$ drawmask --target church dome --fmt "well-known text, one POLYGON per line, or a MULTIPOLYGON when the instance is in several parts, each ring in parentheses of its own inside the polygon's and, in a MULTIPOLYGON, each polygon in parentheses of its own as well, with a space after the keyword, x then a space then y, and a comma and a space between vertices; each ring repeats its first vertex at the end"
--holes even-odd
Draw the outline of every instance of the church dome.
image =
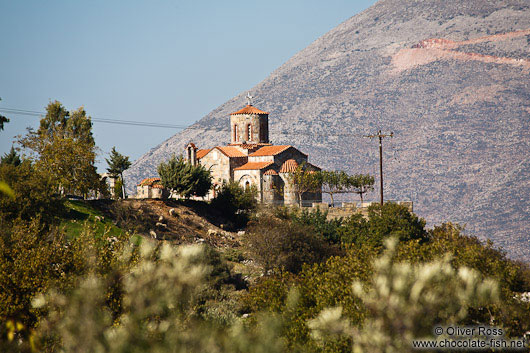
POLYGON ((265 112, 249 104, 249 105, 246 106, 238 111, 231 113, 230 115, 249 114, 265 115, 269 115, 269 113, 267 112, 265 112))

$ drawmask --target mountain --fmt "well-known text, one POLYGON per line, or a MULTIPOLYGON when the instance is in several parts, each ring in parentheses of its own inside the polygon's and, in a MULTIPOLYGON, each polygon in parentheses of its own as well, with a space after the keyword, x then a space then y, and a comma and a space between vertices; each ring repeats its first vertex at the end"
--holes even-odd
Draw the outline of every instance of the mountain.
MULTIPOLYGON (((380 129, 395 136, 384 140, 385 192, 388 199, 413 199, 415 211, 432 225, 447 221, 465 224, 467 232, 505 248, 512 258, 530 259, 530 126, 530 2, 523 0, 382 0, 363 12, 352 17, 298 53, 250 91, 256 98, 253 105, 270 112, 270 132, 272 143, 292 144, 310 155, 310 162, 325 168, 378 174, 377 142, 363 137, 380 129)), ((187 142, 192 141, 201 148, 227 143, 229 139, 229 113, 243 107, 245 91, 214 110, 188 129, 173 136, 138 159, 126 174, 130 189, 140 178, 156 175, 156 165, 173 153, 180 153, 187 142)))

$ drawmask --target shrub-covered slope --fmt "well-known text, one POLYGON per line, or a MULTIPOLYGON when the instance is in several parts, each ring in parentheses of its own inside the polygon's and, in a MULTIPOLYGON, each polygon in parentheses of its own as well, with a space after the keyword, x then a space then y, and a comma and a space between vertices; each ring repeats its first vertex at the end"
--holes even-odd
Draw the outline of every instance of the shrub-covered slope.
MULTIPOLYGON (((530 128, 530 90, 528 84, 530 69, 530 4, 523 0, 428 0, 424 1, 384 0, 341 24, 298 53, 263 81, 250 89, 259 108, 270 112, 271 142, 293 144, 309 155, 311 162, 325 168, 377 174, 377 144, 362 136, 380 129, 394 131, 395 137, 385 141, 386 194, 390 199, 414 199, 416 211, 432 225, 448 220, 465 224, 469 233, 494 240, 496 245, 504 247, 512 257, 526 258, 530 257, 530 217, 528 205, 530 185, 530 128)), ((175 153, 180 153, 187 142, 193 141, 200 149, 229 142, 228 115, 243 105, 245 91, 214 110, 190 128, 170 138, 141 157, 126 174, 130 189, 140 178, 155 175, 157 164, 175 153)))

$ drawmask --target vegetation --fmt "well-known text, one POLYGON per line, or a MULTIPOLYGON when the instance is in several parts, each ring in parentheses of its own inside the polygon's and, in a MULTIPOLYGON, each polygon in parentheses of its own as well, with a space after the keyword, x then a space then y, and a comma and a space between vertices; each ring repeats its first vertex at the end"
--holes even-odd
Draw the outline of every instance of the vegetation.
POLYGON ((250 226, 244 241, 253 257, 258 263, 262 265, 265 273, 277 273, 283 271, 288 271, 294 273, 299 272, 304 264, 311 264, 320 262, 337 253, 339 249, 334 247, 330 244, 310 226, 301 223, 289 222, 270 216, 262 216, 250 226))
POLYGON ((300 207, 302 207, 303 195, 309 192, 316 192, 321 189, 322 183, 322 177, 321 173, 308 166, 308 164, 300 164, 289 176, 289 181, 295 193, 296 193, 298 202, 300 207))
POLYGON ((16 166, 20 165, 21 161, 20 157, 16 151, 13 146, 12 146, 9 153, 4 154, 0 161, 1 164, 10 164, 16 166))
MULTIPOLYGON (((56 101, 48 106, 48 113, 37 132, 30 132, 24 142, 37 153, 31 160, 10 152, 0 164, 0 352, 148 352, 410 352, 413 339, 433 338, 434 325, 468 325, 485 324, 503 329, 508 337, 520 337, 530 329, 530 302, 523 293, 530 292, 530 269, 527 264, 513 261, 491 244, 463 234, 462 227, 447 222, 426 230, 425 221, 398 204, 371 205, 366 215, 355 214, 347 218, 330 220, 326 213, 295 208, 258 208, 255 188, 243 189, 236 183, 225 183, 211 203, 183 201, 212 219, 220 214, 245 233, 238 235, 221 230, 207 233, 212 245, 181 245, 184 241, 207 242, 193 234, 161 241, 138 236, 149 232, 154 224, 163 229, 168 216, 173 223, 186 222, 185 211, 154 214, 145 202, 135 209, 128 200, 73 201, 62 198, 56 190, 83 192, 94 187, 84 172, 65 176, 76 148, 94 148, 90 120, 81 109, 71 115, 56 101), (62 168, 46 170, 51 160, 62 168), (58 152, 65 146, 66 156, 58 152)), ((205 168, 192 166, 175 156, 158 168, 165 186, 186 197, 204 195, 211 187, 211 176, 205 168)), ((358 176, 308 170, 302 166, 293 174, 301 194, 322 182, 335 193, 373 186, 373 179, 354 183, 358 176)), ((116 152, 110 165, 126 167, 126 158, 116 152)), ((179 202, 165 200, 151 203, 175 208, 179 202)))
POLYGON ((71 193, 83 195, 98 191, 101 186, 95 165, 96 149, 91 129, 92 125, 90 117, 86 113, 82 107, 70 114, 58 101, 48 103, 46 116, 40 122, 38 131, 29 130, 26 136, 19 141, 22 146, 33 152, 33 158, 35 162, 35 169, 39 170, 46 174, 54 185, 56 190, 62 193, 71 193))
POLYGON ((62 202, 54 191, 54 185, 49 176, 41 170, 36 168, 29 160, 24 160, 20 165, 16 166, 12 164, 0 163, 0 180, 4 181, 12 189, 13 197, 9 198, 4 196, 0 196, 0 219, 11 222, 16 219, 28 221, 38 217, 43 223, 50 224, 62 213, 63 209, 62 202))
MULTIPOLYGON (((3 131, 4 129, 4 124, 9 122, 10 120, 6 117, 0 114, 0 131, 3 131)), ((0 101, 2 100, 0 97, 0 101)))
POLYGON ((241 187, 237 182, 231 181, 227 183, 224 183, 218 191, 215 197, 211 202, 211 206, 227 219, 231 221, 235 227, 245 226, 250 218, 250 214, 257 208, 257 189, 253 186, 246 188, 241 187))
POLYGON ((188 198, 191 196, 197 196, 201 197, 206 195, 212 186, 212 178, 210 172, 200 165, 193 165, 189 163, 181 156, 177 157, 174 155, 166 162, 161 163, 158 167, 158 173, 164 187, 181 196, 188 198))
POLYGON ((334 204, 334 195, 342 193, 355 193, 359 195, 362 203, 363 201, 363 195, 373 190, 375 181, 374 177, 367 174, 363 174, 349 175, 342 171, 321 171, 322 185, 322 192, 330 195, 331 203, 334 204))
POLYGON ((123 172, 131 166, 131 162, 129 161, 129 157, 123 155, 116 151, 115 147, 113 147, 110 154, 110 158, 106 160, 108 166, 107 170, 109 174, 113 177, 117 179, 115 186, 114 195, 118 198, 125 198, 126 194, 124 186, 123 172), (122 190, 118 193, 116 191, 120 189, 122 190))

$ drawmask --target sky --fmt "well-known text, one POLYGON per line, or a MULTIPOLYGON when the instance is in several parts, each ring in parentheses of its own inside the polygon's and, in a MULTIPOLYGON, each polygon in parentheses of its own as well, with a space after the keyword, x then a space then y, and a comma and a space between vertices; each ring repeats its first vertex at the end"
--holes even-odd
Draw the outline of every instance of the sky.
MULTIPOLYGON (((116 0, 76 1, 72 0, 28 1, 0 0, 0 107, 43 112, 50 101, 58 100, 70 111, 82 106, 93 119, 113 119, 188 126, 237 94, 251 89, 292 56, 347 19, 372 5, 376 0, 323 0, 211 1, 116 0)), ((98 149, 98 172, 105 172, 105 159, 112 147, 134 160, 176 133, 178 129, 109 124, 94 121, 93 132, 98 149)), ((39 117, 0 112, 11 120, 0 133, 0 155, 8 151, 17 135, 25 134, 27 127, 38 128, 39 117)))

